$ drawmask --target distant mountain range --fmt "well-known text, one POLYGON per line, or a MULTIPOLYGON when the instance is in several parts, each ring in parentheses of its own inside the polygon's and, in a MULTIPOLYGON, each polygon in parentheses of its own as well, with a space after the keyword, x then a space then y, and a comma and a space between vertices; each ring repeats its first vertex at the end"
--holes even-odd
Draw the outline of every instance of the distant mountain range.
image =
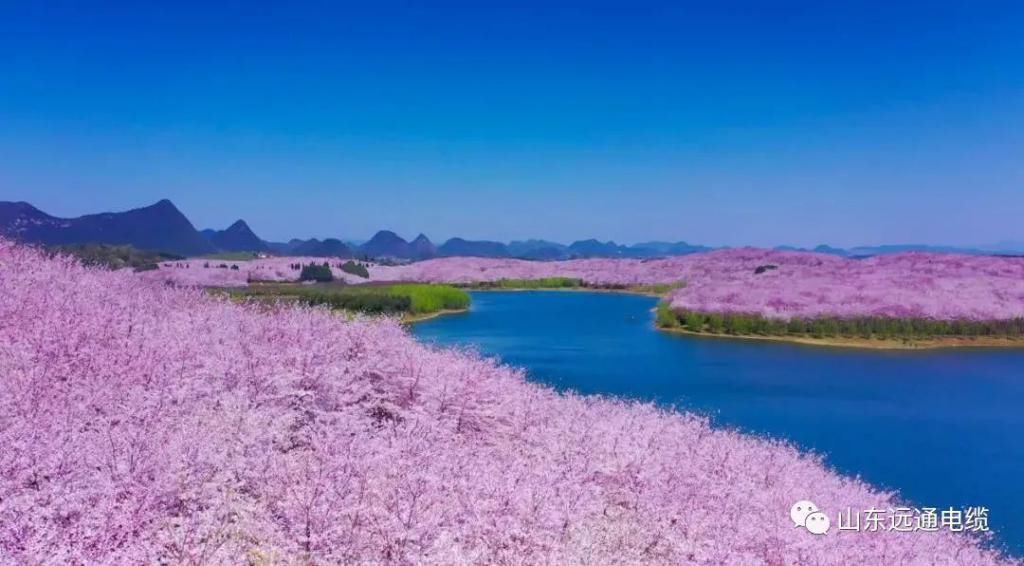
POLYGON ((955 253, 970 255, 1018 255, 1024 253, 1024 242, 1017 243, 1011 242, 1001 242, 990 246, 966 247, 914 244, 895 244, 875 246, 859 246, 846 249, 823 245, 811 249, 789 246, 778 246, 774 249, 786 251, 810 251, 853 258, 909 252, 955 253))
POLYGON ((123 245, 130 245, 141 250, 156 250, 183 255, 198 255, 216 252, 217 248, 212 242, 197 231, 191 223, 170 201, 165 199, 150 206, 117 213, 101 213, 72 218, 58 218, 47 214, 25 202, 0 202, 0 234, 22 241, 52 245, 84 244, 91 243, 123 245))
MULTIPOLYGON (((482 240, 468 240, 456 237, 436 246, 424 233, 409 242, 390 230, 379 231, 370 240, 357 244, 333 238, 268 242, 259 238, 243 219, 223 230, 207 229, 200 231, 168 200, 164 199, 153 205, 123 212, 94 214, 73 218, 58 218, 45 213, 25 202, 0 202, 0 235, 16 240, 53 246, 80 244, 130 245, 138 249, 166 252, 188 256, 206 255, 221 252, 248 252, 292 256, 391 258, 404 261, 453 256, 467 256, 545 260, 580 258, 646 258, 683 255, 714 249, 709 247, 680 242, 650 241, 627 246, 593 239, 576 241, 568 245, 536 239, 506 243, 482 240)), ((860 257, 908 251, 950 252, 970 254, 1018 254, 1024 252, 1024 242, 1002 242, 992 246, 973 248, 919 245, 890 245, 844 249, 823 245, 810 249, 782 246, 775 249, 813 251, 849 257, 860 257)))
POLYGON ((286 243, 267 242, 267 246, 275 255, 295 256, 342 257, 353 257, 351 248, 338 239, 330 238, 322 240, 313 238, 309 240, 293 239, 286 243))

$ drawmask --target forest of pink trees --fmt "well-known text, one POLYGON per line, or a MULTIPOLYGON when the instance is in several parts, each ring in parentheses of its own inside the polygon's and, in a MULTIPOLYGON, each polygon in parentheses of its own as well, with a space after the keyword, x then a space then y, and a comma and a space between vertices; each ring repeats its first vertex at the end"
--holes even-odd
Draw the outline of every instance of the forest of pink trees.
MULTIPOLYGON (((975 256, 914 252, 859 259, 848 259, 825 254, 742 248, 654 260, 590 259, 548 262, 509 259, 443 258, 397 266, 370 266, 371 279, 462 283, 557 276, 574 277, 596 285, 630 285, 685 282, 687 286, 673 292, 670 301, 674 307, 705 312, 726 312, 756 314, 772 318, 832 316, 880 316, 950 320, 1001 320, 1024 317, 1024 258, 975 256)), ((187 270, 169 265, 144 277, 201 285, 245 285, 248 280, 294 280, 299 273, 287 268, 293 257, 235 263, 240 269, 202 269, 202 261, 193 261, 187 270)), ((354 283, 362 280, 334 269, 335 275, 354 283)))
MULTIPOLYGON (((100 272, 0 240, 0 564, 773 564, 1006 564, 977 537, 947 532, 831 532, 821 537, 793 527, 788 511, 793 501, 812 498, 823 511, 893 507, 894 497, 827 470, 819 460, 776 442, 711 428, 704 418, 613 399, 559 394, 524 380, 522 373, 470 353, 431 349, 414 341, 392 320, 351 320, 309 307, 268 308, 233 304, 195 289, 169 286, 126 272, 100 272)), ((443 267, 475 263, 448 259, 432 265, 445 277, 443 267)), ((579 265, 621 265, 602 260, 579 265)))

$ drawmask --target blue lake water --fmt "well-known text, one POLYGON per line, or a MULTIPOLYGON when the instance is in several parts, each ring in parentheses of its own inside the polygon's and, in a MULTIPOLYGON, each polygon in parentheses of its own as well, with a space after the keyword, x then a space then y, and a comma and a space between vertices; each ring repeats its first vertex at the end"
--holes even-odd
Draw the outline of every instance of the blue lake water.
POLYGON ((895 491, 917 506, 940 507, 988 506, 991 526, 1000 541, 1016 555, 1024 554, 1024 350, 970 349, 919 351, 867 351, 767 342, 679 336, 657 331, 652 326, 654 299, 632 295, 564 292, 475 292, 470 313, 438 318, 413 325, 411 332, 421 340, 446 345, 472 346, 484 354, 526 369, 531 379, 563 389, 657 401, 708 414, 717 425, 780 438, 823 455, 829 465, 848 475, 857 475, 879 487, 895 491))

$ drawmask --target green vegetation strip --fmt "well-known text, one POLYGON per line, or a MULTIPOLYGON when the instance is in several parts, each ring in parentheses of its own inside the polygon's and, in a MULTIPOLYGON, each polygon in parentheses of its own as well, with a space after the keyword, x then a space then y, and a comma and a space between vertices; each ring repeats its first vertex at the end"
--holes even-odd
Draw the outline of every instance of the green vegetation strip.
POLYGON ((473 289, 505 289, 509 290, 530 289, 558 289, 579 288, 585 286, 581 279, 562 277, 546 277, 548 278, 528 279, 501 279, 493 281, 485 281, 468 284, 462 286, 473 289))
POLYGON ((656 309, 656 323, 660 328, 685 330, 689 332, 743 336, 761 336, 827 338, 842 337, 871 339, 928 339, 948 337, 983 337, 1016 338, 1024 337, 1024 318, 985 321, 957 320, 950 321, 923 319, 876 317, 839 318, 833 317, 782 320, 766 318, 758 315, 705 313, 673 309, 663 301, 656 309))
POLYGON ((463 310, 469 307, 470 297, 465 291, 446 285, 420 284, 364 285, 314 284, 310 285, 280 283, 253 285, 247 288, 225 290, 233 298, 253 298, 261 300, 291 300, 313 305, 326 305, 334 309, 373 314, 401 314, 422 315, 451 310, 463 310))
POLYGON ((685 287, 685 282, 643 285, 609 284, 600 284, 588 283, 579 278, 559 277, 547 277, 534 279, 500 279, 493 281, 483 281, 460 285, 460 287, 478 290, 531 290, 554 289, 574 289, 607 290, 629 292, 662 296, 673 290, 685 287))
POLYGON ((162 252, 140 250, 128 245, 84 244, 55 245, 47 248, 48 252, 52 254, 66 254, 78 258, 84 265, 101 267, 114 270, 125 268, 131 268, 137 271, 156 270, 160 262, 185 260, 183 256, 162 252))

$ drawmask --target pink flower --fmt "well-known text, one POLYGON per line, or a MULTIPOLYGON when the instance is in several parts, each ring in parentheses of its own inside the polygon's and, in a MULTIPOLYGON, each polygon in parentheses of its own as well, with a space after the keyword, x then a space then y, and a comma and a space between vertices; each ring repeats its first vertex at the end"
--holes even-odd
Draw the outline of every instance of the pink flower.
MULTIPOLYGON (((954 563, 970 565, 1008 562, 975 537, 949 533, 848 533, 817 537, 792 527, 787 509, 810 493, 823 510, 894 506, 893 496, 827 470, 819 460, 780 443, 711 428, 705 419, 638 403, 557 393, 526 381, 519 371, 465 352, 432 349, 411 339, 395 321, 348 319, 317 308, 245 306, 129 273, 88 269, 67 258, 52 258, 0 241, 0 564, 301 563, 752 564, 954 563)), ((740 250, 694 259, 672 259, 665 279, 722 261, 718 275, 748 281, 730 265, 773 260, 783 272, 809 270, 803 257, 740 250)), ((446 260, 385 271, 454 279, 489 264, 488 274, 536 274, 557 267, 500 260, 446 260)), ((607 259, 571 263, 591 277, 608 271, 607 259)), ((820 268, 834 273, 843 263, 822 257, 820 268)), ((613 264, 636 276, 641 263, 613 264)))

